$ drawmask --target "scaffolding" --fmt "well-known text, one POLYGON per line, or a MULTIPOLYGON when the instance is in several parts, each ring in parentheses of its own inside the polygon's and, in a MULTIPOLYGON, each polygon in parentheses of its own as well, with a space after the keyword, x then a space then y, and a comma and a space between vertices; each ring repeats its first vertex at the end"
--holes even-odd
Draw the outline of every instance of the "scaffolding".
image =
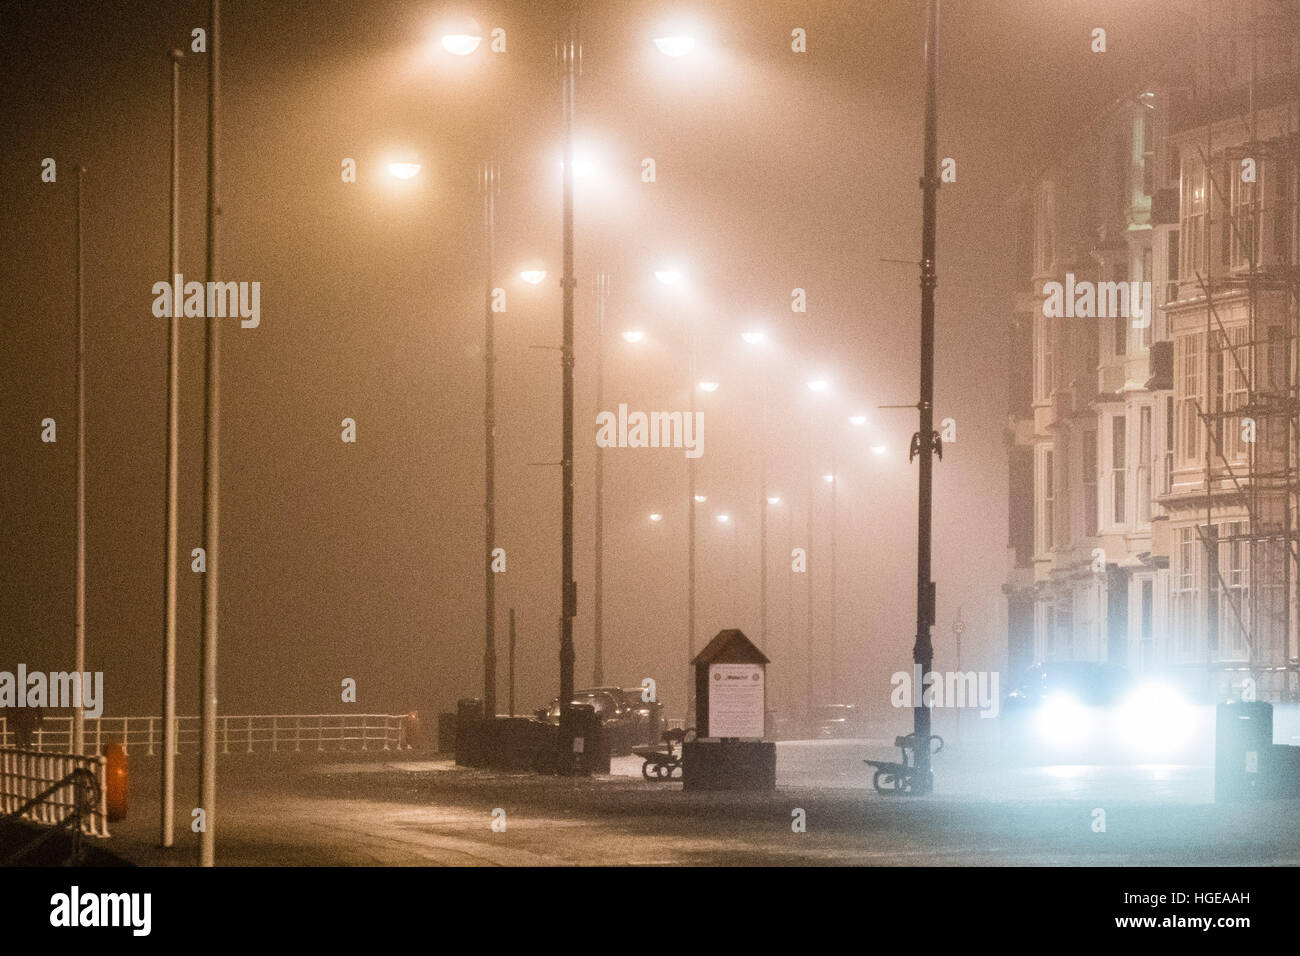
POLYGON ((1179 239, 1194 242, 1195 294, 1204 300, 1204 406, 1198 396, 1194 407, 1203 431, 1204 460, 1202 493, 1204 522, 1195 527, 1204 555, 1205 666, 1208 690, 1220 694, 1249 676, 1258 699, 1300 700, 1300 473, 1300 285, 1297 281, 1298 161, 1300 154, 1300 4, 1294 0, 1205 0, 1191 96, 1185 107, 1193 130, 1203 118, 1204 144, 1198 148, 1204 179, 1204 233, 1179 239), (1244 50, 1250 59, 1243 100, 1239 79, 1244 50), (1273 55, 1261 71, 1261 47, 1273 55), (1261 131, 1261 112, 1270 114, 1268 129, 1261 131), (1216 132, 1230 143, 1216 148, 1216 132))

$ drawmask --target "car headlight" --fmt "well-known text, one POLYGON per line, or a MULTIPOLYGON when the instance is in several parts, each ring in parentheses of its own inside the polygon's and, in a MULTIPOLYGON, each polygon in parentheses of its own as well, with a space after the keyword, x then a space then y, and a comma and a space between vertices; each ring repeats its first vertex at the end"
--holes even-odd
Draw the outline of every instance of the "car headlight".
POLYGON ((1139 686, 1124 701, 1118 711, 1120 736, 1134 752, 1147 756, 1165 756, 1187 745, 1195 729, 1195 710, 1177 689, 1164 684, 1151 683, 1139 686))
POLYGON ((1094 715, 1076 698, 1069 694, 1057 693, 1048 698, 1039 709, 1037 715, 1037 735, 1046 743, 1057 745, 1069 745, 1081 743, 1093 734, 1094 715))

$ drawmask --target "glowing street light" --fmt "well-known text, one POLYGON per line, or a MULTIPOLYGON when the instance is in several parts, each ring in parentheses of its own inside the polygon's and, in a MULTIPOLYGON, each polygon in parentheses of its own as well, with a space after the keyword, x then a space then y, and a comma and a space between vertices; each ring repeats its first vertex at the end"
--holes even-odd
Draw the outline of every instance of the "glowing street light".
POLYGON ((441 45, 446 51, 458 56, 466 56, 474 52, 480 44, 481 36, 466 34, 448 34, 441 37, 441 45))
POLYGON ((807 387, 814 392, 823 392, 830 388, 830 383, 824 379, 815 379, 807 382, 807 387))
POLYGON ((546 270, 531 269, 520 272, 520 278, 524 281, 532 285, 538 285, 546 278, 547 274, 546 270))
POLYGON ((707 501, 707 495, 696 494, 694 497, 695 502, 699 503, 703 503, 707 501))
POLYGON ((757 330, 743 332, 741 336, 746 343, 753 345, 761 344, 765 341, 766 337, 764 332, 757 330))
POLYGON ((644 338, 645 333, 640 330, 627 330, 622 333, 622 338, 628 343, 633 344, 641 342, 644 338))
POLYGON ((655 38, 654 43, 660 52, 672 58, 679 58, 692 52, 695 46, 695 37, 680 35, 672 35, 655 38))
POLYGON ((656 270, 655 275, 656 279, 662 284, 671 286, 680 284, 683 280, 683 276, 681 272, 677 270, 668 269, 666 270, 656 270))
POLYGON ((832 474, 824 474, 823 479, 828 483, 833 483, 836 477, 832 474))
POLYGON ((886 454, 888 448, 884 445, 877 445, 872 447, 872 452, 878 456, 882 456, 886 454))
MULTIPOLYGON (((587 157, 580 155, 575 155, 573 172, 575 180, 580 181, 588 178, 595 168, 593 162, 587 157)), ((559 162, 559 166, 562 172, 565 164, 562 158, 559 162)))
POLYGON ((649 515, 649 520, 652 522, 657 523, 661 521, 664 516, 660 513, 653 513, 649 515))
POLYGON ((388 165, 388 170, 391 175, 399 179, 408 180, 417 175, 421 169, 421 164, 408 162, 393 162, 388 165))
POLYGON ((766 500, 769 505, 776 505, 781 502, 781 498, 778 496, 769 496, 766 500))
POLYGON ((850 423, 855 426, 863 426, 866 422, 866 416, 859 414, 850 417, 850 423))
POLYGON ((719 388, 719 383, 715 381, 700 381, 699 386, 703 391, 711 393, 715 391, 719 388))
POLYGON ((725 524, 730 521, 730 516, 725 513, 716 516, 717 523, 725 524))

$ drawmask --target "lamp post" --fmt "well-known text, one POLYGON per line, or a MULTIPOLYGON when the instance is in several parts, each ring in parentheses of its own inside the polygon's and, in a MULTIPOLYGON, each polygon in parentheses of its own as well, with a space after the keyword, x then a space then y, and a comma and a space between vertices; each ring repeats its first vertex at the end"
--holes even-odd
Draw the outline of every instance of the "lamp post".
MULTIPOLYGON (((76 168, 76 346, 75 381, 77 413, 76 420, 76 535, 74 649, 75 671, 81 680, 85 670, 85 466, 84 274, 83 199, 84 167, 79 164, 76 168)), ((74 703, 72 751, 76 754, 84 754, 84 699, 74 703)))
POLYGON ((571 3, 568 12, 568 34, 562 45, 564 76, 562 87, 562 117, 564 152, 562 211, 563 248, 562 307, 563 330, 562 353, 562 483, 561 600, 562 608, 560 628, 560 706, 565 709, 573 696, 574 649, 573 644, 573 618, 577 612, 576 583, 573 579, 573 514, 574 394, 574 239, 573 212, 574 166, 573 129, 575 87, 580 55, 576 17, 576 3, 571 3))
POLYGON ((485 162, 479 170, 479 184, 483 199, 485 289, 484 308, 484 371, 485 393, 484 417, 485 453, 485 551, 483 559, 485 584, 484 717, 491 720, 497 714, 495 631, 495 572, 492 567, 495 544, 495 435, 493 273, 494 257, 494 202, 499 183, 499 170, 495 164, 485 162))
MULTIPOLYGON (((919 428, 912 441, 912 454, 920 458, 918 485, 918 537, 916 631, 913 654, 923 687, 933 659, 931 632, 936 606, 935 588, 931 578, 933 456, 938 448, 938 436, 933 429, 934 360, 934 292, 937 282, 935 263, 938 178, 937 157, 937 112, 936 95, 937 49, 940 8, 939 0, 928 0, 927 29, 925 48, 926 86, 924 121, 923 174, 920 182, 923 190, 923 221, 920 269, 921 307, 919 428)), ((922 694, 919 706, 914 706, 915 759, 914 792, 930 793, 933 788, 930 747, 931 711, 922 694)))
MULTIPOLYGON (((807 578, 806 677, 805 700, 805 716, 810 722, 813 708, 813 650, 815 610, 813 580, 813 561, 811 555, 813 548, 814 524, 814 476, 810 459, 808 476, 807 529, 806 574, 807 578)), ((806 382, 808 389, 817 395, 828 390, 830 386, 829 381, 823 378, 816 378, 806 382)))
MULTIPOLYGON (((595 523, 594 588, 593 605, 594 635, 593 686, 603 686, 603 514, 604 448, 598 443, 595 456, 595 523)), ((598 413, 604 410, 604 376, 603 372, 605 339, 604 334, 606 304, 610 285, 610 276, 602 271, 596 276, 595 287, 597 298, 597 355, 596 400, 598 413)))
MULTIPOLYGON (((160 780, 161 796, 160 831, 161 845, 165 848, 173 846, 176 746, 176 695, 178 516, 179 402, 179 378, 180 352, 179 311, 174 302, 168 325, 166 484, 165 530, 163 696, 163 749, 160 780)), ((179 272, 179 222, 180 188, 179 184, 180 122, 179 69, 183 53, 180 49, 170 53, 171 69, 171 104, 169 254, 169 282, 175 283, 179 272)))
MULTIPOLYGON (((205 814, 205 827, 199 837, 199 858, 201 867, 215 865, 218 674, 218 554, 219 528, 220 322, 210 317, 206 321, 203 534, 206 562, 201 604, 203 620, 200 655, 200 804, 205 814)), ((220 123, 220 0, 211 0, 209 38, 208 147, 205 272, 207 281, 217 281, 218 257, 219 177, 218 150, 220 123)))

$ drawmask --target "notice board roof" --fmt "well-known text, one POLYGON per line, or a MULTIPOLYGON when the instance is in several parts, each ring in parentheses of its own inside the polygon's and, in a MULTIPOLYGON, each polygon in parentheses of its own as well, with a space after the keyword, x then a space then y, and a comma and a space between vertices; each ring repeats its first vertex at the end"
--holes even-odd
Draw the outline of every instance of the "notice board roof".
POLYGON ((760 649, 739 629, 724 629, 717 634, 697 655, 692 662, 693 665, 717 663, 752 663, 765 664, 770 662, 760 649))

